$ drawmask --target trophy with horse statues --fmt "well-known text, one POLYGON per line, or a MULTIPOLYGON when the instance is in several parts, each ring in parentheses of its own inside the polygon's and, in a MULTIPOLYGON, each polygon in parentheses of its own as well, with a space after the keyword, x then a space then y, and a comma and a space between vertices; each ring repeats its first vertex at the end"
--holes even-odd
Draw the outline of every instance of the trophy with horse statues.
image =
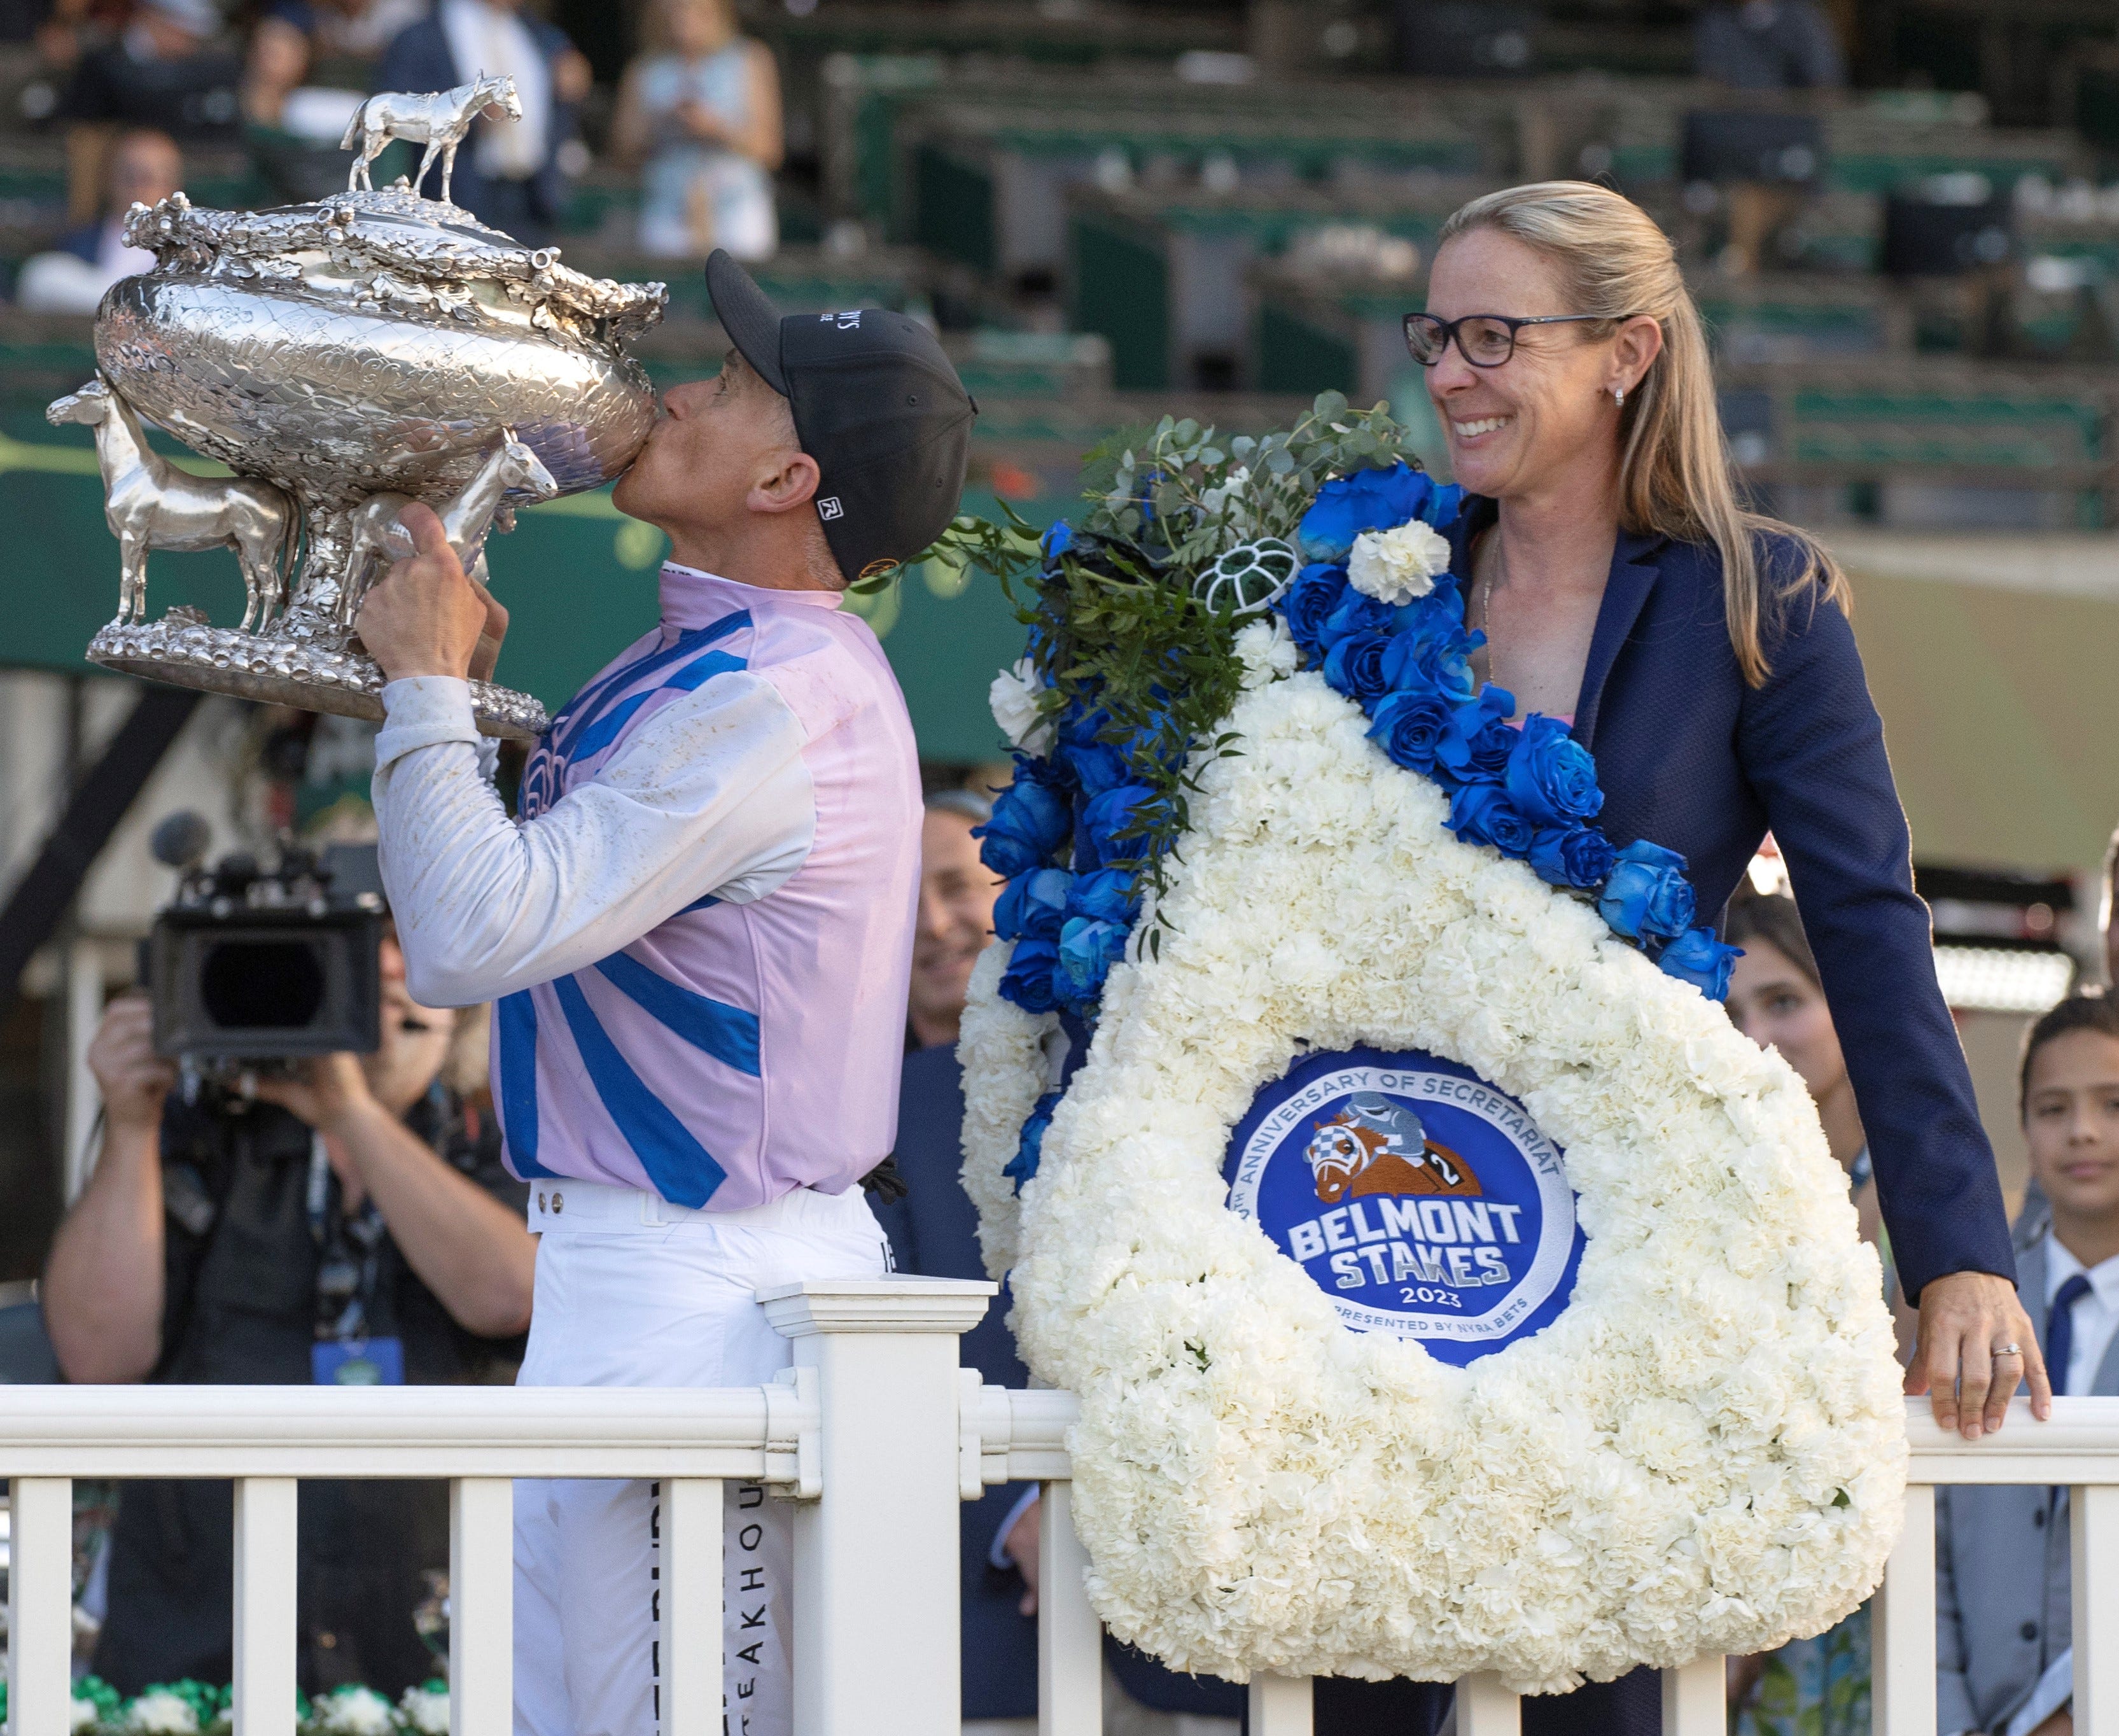
MULTIPOLYGON (((358 151, 347 191, 312 203, 246 213, 199 209, 181 194, 128 213, 126 240, 155 253, 155 269, 114 285, 98 310, 95 378, 49 407, 50 420, 93 427, 110 528, 121 544, 120 609, 88 648, 92 661, 165 682, 369 719, 380 719, 382 673, 359 645, 355 623, 365 587, 410 547, 398 515, 414 499, 432 505, 466 569, 483 578, 488 534, 512 529, 516 507, 603 485, 626 469, 652 428, 656 398, 627 344, 663 315, 665 286, 598 281, 562 266, 557 247, 524 248, 448 201, 454 155, 478 115, 520 116, 512 78, 481 77, 446 93, 371 96, 349 123, 342 148, 358 151), (239 626, 218 626, 188 605, 148 618, 149 553, 224 547, 237 555, 248 603, 239 626), (374 158, 395 138, 425 146, 417 174, 378 191, 369 180, 374 158), (182 471, 147 444, 150 424, 233 473, 210 478, 182 471), (438 155, 441 197, 419 190, 438 155)), ((534 740, 546 720, 534 697, 474 682, 474 712, 486 734, 534 740)))

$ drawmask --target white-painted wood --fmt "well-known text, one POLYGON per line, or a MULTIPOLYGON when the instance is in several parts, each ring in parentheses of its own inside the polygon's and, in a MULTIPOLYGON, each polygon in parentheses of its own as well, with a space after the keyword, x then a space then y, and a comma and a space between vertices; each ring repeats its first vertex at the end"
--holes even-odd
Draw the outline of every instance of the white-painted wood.
POLYGON ((1935 1490, 1931 1484, 1913 1483, 1907 1489, 1904 1528, 1888 1561, 1885 1581, 1872 1608, 1872 1683, 1876 1736, 1932 1736, 1936 1721, 1935 1581, 1935 1490))
POLYGON ((821 1498, 795 1504, 793 1736, 944 1736, 961 1725, 960 1631, 959 1335, 982 1318, 997 1286, 969 1281, 906 1278, 856 1282, 803 1282, 759 1293, 767 1321, 792 1341, 796 1374, 814 1370, 819 1413, 815 1465, 821 1498))
POLYGON ((1683 1666, 1661 1672, 1663 1736, 1726 1736, 1727 1724, 1725 1660, 1720 1655, 1704 1655, 1683 1666))
POLYGON ((476 1476, 455 1478, 451 1486, 450 1629, 451 1736, 512 1736, 512 1696, 513 1487, 506 1477, 476 1476))
POLYGON ((662 1736, 721 1736, 723 1683, 723 1485, 716 1479, 684 1478, 661 1483, 659 1531, 659 1636, 660 1728, 662 1736))
POLYGON ((1253 1675, 1249 1684, 1249 1736, 1313 1736, 1313 1691, 1310 1679, 1263 1673, 1253 1675))
POLYGON ((2070 1490, 2074 1676, 2073 1728, 2075 1736, 2119 1736, 2119 1487, 2076 1487, 2070 1490))
POLYGON ((1521 1736, 1521 1708, 1519 1696, 1503 1687, 1497 1676, 1483 1672, 1459 1680, 1455 1687, 1455 1736, 1521 1736))
POLYGON ((72 1484, 66 1477, 15 1477, 11 1484, 8 1626, 9 1736, 66 1736, 71 1727, 72 1576, 72 1484))
POLYGON ((298 1690, 296 1678, 297 1481, 290 1477, 239 1478, 234 1491, 234 1724, 235 1736, 293 1736, 298 1690))
POLYGON ((1039 1736, 1102 1736, 1102 1632, 1085 1588, 1088 1560, 1071 1520, 1071 1482, 1058 1481, 1044 1484, 1040 1503, 1039 1701, 1039 1736))

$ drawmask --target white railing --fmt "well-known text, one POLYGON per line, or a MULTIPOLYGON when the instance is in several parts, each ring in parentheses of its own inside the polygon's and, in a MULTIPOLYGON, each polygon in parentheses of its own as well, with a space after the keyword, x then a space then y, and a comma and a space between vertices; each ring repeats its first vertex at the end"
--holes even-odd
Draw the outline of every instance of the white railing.
MULTIPOLYGON (((12 1479, 9 1736, 65 1736, 69 1726, 71 1478, 230 1477, 236 1483, 235 1720, 238 1736, 291 1736, 294 1719, 295 1486, 300 1478, 438 1478, 452 1483, 451 1664, 452 1736, 507 1736, 511 1728, 512 1478, 651 1478, 662 1481, 663 1736, 714 1736, 721 1726, 721 1482, 762 1480, 795 1502, 795 1736, 954 1736, 960 1722, 957 1599, 958 1504, 1002 1482, 1042 1484, 1039 1677, 1041 1736, 1101 1736, 1101 1634, 1083 1584, 1087 1560, 1072 1526, 1067 1434, 1077 1409, 1071 1394, 989 1387, 957 1365, 956 1337, 983 1315, 992 1285, 902 1278, 872 1283, 796 1285, 760 1296, 770 1319, 794 1341, 795 1368, 771 1386, 707 1391, 632 1389, 23 1387, 0 1388, 0 1475, 12 1479)), ((1923 1402, 1910 1406, 1913 1488, 1875 1620, 1878 1736, 1932 1736, 1935 1729, 1933 1488, 1939 1483, 2061 1483, 2072 1488, 2077 1736, 2119 1736, 2119 1399, 2065 1399, 2042 1426, 2019 1403, 2004 1433, 1971 1445, 1935 1428, 1923 1402)), ((1705 1657, 1664 1675, 1665 1736, 1721 1736, 1725 1726, 1723 1660, 1705 1657)), ((1251 1736, 1310 1736, 1308 1681, 1264 1677, 1250 1687, 1251 1736)), ((1457 1736, 1516 1736, 1519 1701, 1490 1678, 1459 1683, 1457 1736)))

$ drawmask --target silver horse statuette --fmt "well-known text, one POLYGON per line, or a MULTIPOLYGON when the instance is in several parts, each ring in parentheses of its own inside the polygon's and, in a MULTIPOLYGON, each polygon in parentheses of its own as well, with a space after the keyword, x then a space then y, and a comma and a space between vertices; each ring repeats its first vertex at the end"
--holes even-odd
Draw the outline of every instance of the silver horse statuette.
MULTIPOLYGON (((558 485, 531 448, 518 440, 512 428, 506 428, 493 455, 457 497, 435 507, 446 538, 466 571, 484 580, 484 544, 489 530, 512 528, 512 509, 502 504, 511 491, 541 501, 558 494, 558 485)), ((414 497, 395 491, 374 494, 354 513, 350 519, 354 580, 346 587, 343 620, 350 627, 378 567, 415 554, 415 547, 401 522, 401 514, 414 497)))
POLYGON ((77 423, 94 428, 98 464, 106 496, 106 520, 121 547, 120 623, 144 620, 147 555, 152 548, 192 552, 225 546, 235 551, 244 578, 247 601, 240 630, 266 624, 285 600, 285 572, 293 561, 301 520, 294 499, 271 484, 240 477, 202 478, 186 473, 148 448, 138 417, 100 378, 49 406, 46 416, 55 426, 77 423))
POLYGON ((512 76, 481 76, 469 83, 438 94, 380 93, 364 100, 350 121, 339 148, 360 152, 349 174, 348 190, 372 190, 372 163, 395 138, 424 143, 427 148, 409 186, 416 193, 438 153, 442 156, 441 203, 449 203, 454 158, 475 118, 494 106, 508 119, 520 121, 524 112, 512 76))

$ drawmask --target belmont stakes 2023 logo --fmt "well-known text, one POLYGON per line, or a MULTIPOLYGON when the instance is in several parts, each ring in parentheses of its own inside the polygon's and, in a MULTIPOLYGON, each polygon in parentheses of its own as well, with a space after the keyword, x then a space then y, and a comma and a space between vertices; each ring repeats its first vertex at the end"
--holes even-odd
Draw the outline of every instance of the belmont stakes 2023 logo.
POLYGON ((1261 1091, 1233 1135, 1226 1169, 1231 1209, 1255 1223, 1329 1295, 1348 1326, 1417 1339, 1440 1360, 1460 1366, 1543 1329, 1564 1310, 1574 1284, 1583 1242, 1561 1155, 1519 1104, 1460 1065, 1427 1054, 1356 1050, 1310 1055, 1261 1091))

